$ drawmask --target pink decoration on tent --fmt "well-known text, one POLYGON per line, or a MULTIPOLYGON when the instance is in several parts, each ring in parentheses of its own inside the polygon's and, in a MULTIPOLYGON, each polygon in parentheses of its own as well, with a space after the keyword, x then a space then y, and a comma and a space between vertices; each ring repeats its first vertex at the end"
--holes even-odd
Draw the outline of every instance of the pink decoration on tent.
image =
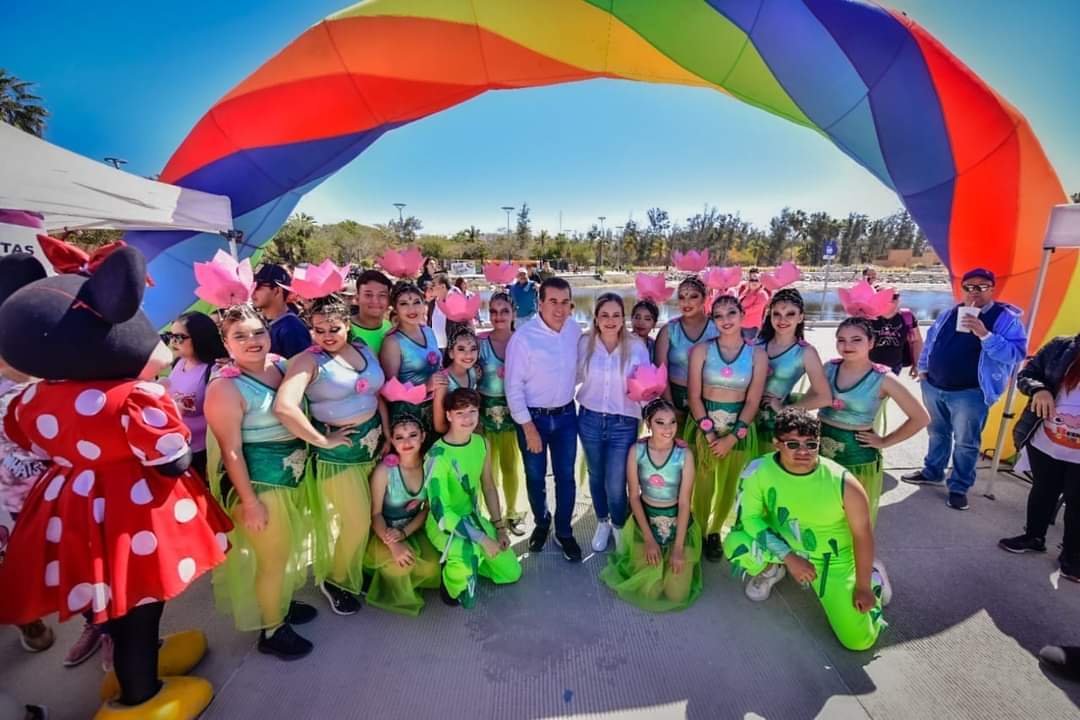
POLYGON ((801 276, 801 272, 795 264, 789 261, 786 261, 773 271, 762 274, 762 282, 765 288, 771 292, 774 292, 799 280, 801 276))
POLYGON ((677 269, 688 272, 699 272, 705 269, 708 264, 709 256, 709 250, 703 250, 701 251, 691 250, 684 254, 674 250, 672 254, 673 263, 677 269))
POLYGON ((662 364, 658 367, 651 364, 637 366, 627 381, 627 394, 630 399, 637 402, 648 402, 660 396, 668 384, 668 375, 666 365, 662 364))
POLYGON ((388 250, 376 261, 389 274, 399 278, 416 278, 423 262, 423 258, 418 248, 414 247, 403 251, 388 250))
POLYGON ((667 287, 665 283, 665 276, 663 272, 652 275, 642 272, 638 272, 635 277, 635 285, 639 298, 652 300, 660 304, 665 303, 674 293, 674 288, 667 287))
POLYGON ((517 272, 517 268, 515 264, 504 262, 491 262, 483 264, 483 273, 486 279, 493 284, 504 285, 511 283, 515 280, 517 272))
POLYGON ((330 259, 326 259, 320 264, 296 268, 293 273, 291 285, 287 286, 289 290, 303 298, 311 300, 323 297, 339 291, 344 287, 346 278, 349 272, 350 265, 338 266, 330 259))
POLYGON ((458 292, 451 292, 442 300, 437 301, 437 305, 448 319, 457 322, 466 322, 476 317, 480 309, 481 299, 477 294, 468 295, 458 292))
POLYGON ((890 310, 893 302, 894 289, 889 288, 876 291, 866 280, 862 280, 850 288, 839 288, 838 294, 845 311, 849 316, 873 319, 885 314, 890 310))
POLYGON ((717 267, 709 268, 700 276, 707 287, 716 290, 724 290, 737 286, 741 280, 742 274, 742 268, 737 266, 735 267, 717 267))
POLYGON ((227 253, 219 249, 210 262, 194 263, 194 272, 198 286, 194 292, 199 298, 219 308, 224 308, 249 301, 255 286, 253 272, 250 261, 247 257, 239 263, 227 253))
POLYGON ((427 391, 424 385, 414 385, 409 382, 402 383, 396 378, 391 378, 382 388, 381 393, 387 401, 394 402, 404 402, 416 405, 423 403, 426 397, 427 391))

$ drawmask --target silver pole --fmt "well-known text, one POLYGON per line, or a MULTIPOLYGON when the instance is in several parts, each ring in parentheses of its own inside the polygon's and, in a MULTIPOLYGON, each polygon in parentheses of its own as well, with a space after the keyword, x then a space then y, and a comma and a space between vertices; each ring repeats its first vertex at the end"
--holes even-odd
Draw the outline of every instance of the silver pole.
POLYGON ((821 315, 820 319, 824 321, 825 315, 825 304, 830 273, 832 262, 832 258, 826 260, 826 264, 823 288, 821 295, 820 305, 821 307, 820 313, 821 315))
MULTIPOLYGON (((1009 423, 1015 416, 1011 409, 1015 398, 1017 377, 1019 370, 1019 364, 1011 375, 1001 420, 993 453, 990 478, 983 496, 992 500, 996 499, 993 492, 996 481, 1005 434, 1009 423)), ((1040 303, 1042 293, 1050 261, 1055 249, 1051 248, 1044 248, 1044 252, 1025 330, 1027 337, 1030 338, 1040 303)))

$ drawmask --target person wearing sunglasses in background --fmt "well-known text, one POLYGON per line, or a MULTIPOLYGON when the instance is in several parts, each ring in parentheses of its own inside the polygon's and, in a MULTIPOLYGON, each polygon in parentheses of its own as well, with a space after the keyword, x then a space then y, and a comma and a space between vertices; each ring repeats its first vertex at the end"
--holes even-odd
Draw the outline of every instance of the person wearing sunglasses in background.
POLYGON ((168 390, 181 414, 181 419, 191 432, 192 467, 205 479, 207 458, 206 449, 206 419, 203 412, 205 394, 211 371, 219 360, 228 360, 228 355, 216 324, 210 317, 200 312, 190 312, 182 315, 171 324, 170 331, 162 334, 162 339, 169 347, 176 358, 169 376, 161 382, 168 390))
POLYGON ((288 359, 312 346, 311 334, 308 328, 288 303, 288 287, 292 281, 289 272, 280 265, 267 264, 262 266, 254 276, 255 286, 251 299, 252 304, 259 311, 269 324, 271 340, 270 352, 288 359))
POLYGON ((994 300, 995 277, 992 271, 976 267, 962 276, 964 303, 940 315, 929 330, 917 365, 925 405, 930 415, 929 446, 922 470, 901 477, 904 482, 915 484, 942 485, 945 481, 945 470, 951 453, 954 468, 948 479, 948 507, 957 510, 968 510, 967 493, 974 483, 981 436, 989 409, 1003 394, 1014 371, 1027 354, 1027 338, 1019 308, 994 300))

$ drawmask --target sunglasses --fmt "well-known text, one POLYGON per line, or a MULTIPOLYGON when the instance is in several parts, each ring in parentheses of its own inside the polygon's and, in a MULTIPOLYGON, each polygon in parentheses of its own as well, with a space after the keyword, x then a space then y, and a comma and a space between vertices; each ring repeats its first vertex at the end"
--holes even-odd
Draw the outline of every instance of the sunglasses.
POLYGON ((786 441, 782 441, 782 445, 789 450, 794 450, 804 449, 812 451, 818 450, 820 444, 819 441, 814 440, 803 442, 790 440, 786 441))
POLYGON ((993 288, 994 286, 990 284, 964 284, 960 287, 966 292, 976 292, 980 293, 985 292, 993 288))
POLYGON ((161 339, 165 344, 169 344, 175 341, 178 342, 182 342, 190 339, 190 335, 181 333, 177 333, 165 332, 160 335, 161 339))

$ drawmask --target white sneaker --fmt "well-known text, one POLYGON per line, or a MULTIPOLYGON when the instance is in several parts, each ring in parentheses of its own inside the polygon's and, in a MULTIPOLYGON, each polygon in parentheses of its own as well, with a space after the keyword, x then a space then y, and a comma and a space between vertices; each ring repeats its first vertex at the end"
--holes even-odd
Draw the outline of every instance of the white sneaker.
POLYGON ((773 586, 783 579, 786 575, 786 570, 784 566, 779 564, 774 564, 767 570, 751 578, 747 584, 745 591, 746 596, 751 600, 755 602, 762 602, 768 599, 771 593, 773 586))
POLYGON ((881 603, 883 607, 890 603, 892 595, 892 589, 890 581, 884 565, 877 557, 873 562, 872 578, 876 576, 881 586, 881 603))
POLYGON ((591 542, 592 549, 596 552, 601 552, 605 551, 607 547, 612 534, 613 528, 609 520, 598 521, 597 527, 591 542))

